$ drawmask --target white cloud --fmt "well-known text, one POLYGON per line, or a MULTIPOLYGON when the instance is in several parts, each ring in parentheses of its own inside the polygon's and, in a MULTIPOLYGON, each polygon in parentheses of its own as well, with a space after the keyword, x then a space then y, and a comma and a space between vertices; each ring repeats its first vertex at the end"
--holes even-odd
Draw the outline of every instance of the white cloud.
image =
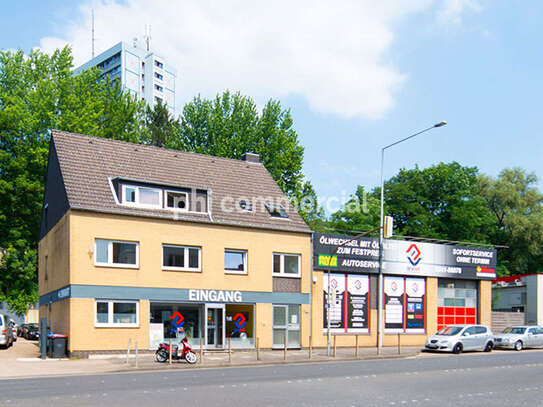
POLYGON ((468 12, 477 13, 481 12, 483 8, 479 0, 445 0, 441 8, 438 12, 438 20, 443 23, 449 23, 457 25, 461 24, 463 15, 468 12))
MULTIPOLYGON (((68 43, 72 45, 76 66, 89 59, 91 52, 91 7, 95 10, 96 54, 121 40, 130 41, 136 35, 141 37, 147 22, 152 26, 152 47, 177 68, 177 108, 198 93, 208 97, 228 88, 254 97, 259 104, 271 97, 281 98, 290 95, 301 95, 314 111, 334 114, 344 118, 357 117, 376 119, 381 117, 394 106, 394 93, 407 78, 387 57, 394 39, 394 24, 427 8, 432 0, 349 0, 334 2, 318 0, 232 1, 191 0, 183 1, 153 0, 97 0, 84 2, 78 15, 66 23, 60 38, 42 38, 40 45, 46 52, 68 43)), ((462 3, 461 9, 473 1, 447 1, 447 3, 462 3)))

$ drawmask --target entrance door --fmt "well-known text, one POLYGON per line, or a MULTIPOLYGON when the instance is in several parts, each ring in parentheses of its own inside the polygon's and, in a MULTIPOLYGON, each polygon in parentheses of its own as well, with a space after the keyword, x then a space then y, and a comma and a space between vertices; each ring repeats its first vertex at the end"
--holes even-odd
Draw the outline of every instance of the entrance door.
POLYGON ((225 344, 224 335, 225 335, 224 330, 225 319, 224 310, 224 304, 215 305, 217 304, 206 304, 205 309, 205 343, 207 348, 224 348, 224 342, 225 344))
POLYGON ((300 348, 300 305, 273 305, 273 348, 284 348, 285 340, 286 337, 288 348, 300 348))

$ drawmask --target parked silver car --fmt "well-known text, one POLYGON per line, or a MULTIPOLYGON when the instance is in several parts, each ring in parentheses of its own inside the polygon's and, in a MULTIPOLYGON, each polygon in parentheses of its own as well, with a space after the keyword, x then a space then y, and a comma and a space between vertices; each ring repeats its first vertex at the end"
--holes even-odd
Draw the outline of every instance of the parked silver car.
POLYGON ((518 351, 528 347, 536 347, 543 346, 543 328, 536 326, 512 326, 505 329, 502 333, 495 336, 495 346, 497 347, 514 349, 518 351))
POLYGON ((444 351, 452 352, 457 354, 467 350, 484 350, 486 353, 492 351, 494 344, 494 336, 492 332, 487 326, 479 325, 448 325, 427 339, 425 347, 429 350, 444 351))
POLYGON ((9 321, 9 318, 2 314, 0 314, 0 346, 4 348, 8 348, 9 346, 13 345, 14 340, 13 339, 13 332, 12 327, 9 321))

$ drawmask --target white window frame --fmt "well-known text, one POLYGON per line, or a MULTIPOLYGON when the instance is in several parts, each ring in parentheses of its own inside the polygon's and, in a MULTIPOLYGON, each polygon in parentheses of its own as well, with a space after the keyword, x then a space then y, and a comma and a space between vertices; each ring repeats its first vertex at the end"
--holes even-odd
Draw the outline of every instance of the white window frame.
MULTIPOLYGON (((189 210, 190 206, 190 196, 188 192, 182 191, 169 190, 165 190, 164 193, 164 207, 165 209, 177 211, 182 212, 192 212, 189 210), (180 208, 170 207, 167 205, 168 193, 171 193, 184 194, 186 198, 187 206, 185 209, 180 208)), ((205 213, 203 212, 197 212, 200 213, 205 213)))
POLYGON ((122 184, 122 192, 121 201, 122 205, 130 206, 134 207, 154 209, 163 207, 163 193, 162 189, 144 186, 133 185, 129 184, 122 184), (154 191, 159 193, 159 204, 155 205, 143 204, 140 203, 140 189, 145 189, 154 191), (136 190, 135 198, 135 202, 126 202, 126 188, 132 188, 136 190))
POLYGON ((121 300, 99 299, 95 299, 94 304, 94 327, 107 327, 130 328, 139 328, 139 300, 121 300), (136 323, 113 323, 114 303, 136 303, 136 323), (108 303, 108 323, 101 323, 97 321, 97 307, 98 303, 108 303))
POLYGON ((299 278, 301 277, 301 254, 293 253, 288 253, 274 252, 272 256, 272 275, 280 277, 299 278), (284 270, 285 263, 284 260, 285 256, 296 256, 298 259, 298 274, 293 274, 285 273, 284 270), (273 270, 274 265, 274 258, 277 254, 281 258, 280 263, 280 272, 278 273, 273 270))
POLYGON ((244 269, 240 271, 241 270, 232 270, 226 269, 226 266, 224 269, 225 274, 247 275, 248 273, 248 252, 247 250, 239 249, 231 249, 227 248, 224 250, 225 256, 227 252, 234 253, 242 254, 243 255, 243 259, 244 269))
POLYGON ((94 247, 94 265, 100 267, 124 268, 128 268, 135 269, 139 268, 139 242, 131 241, 116 240, 101 238, 95 238, 94 247), (136 245, 136 264, 113 263, 113 243, 134 244, 136 245), (97 240, 108 241, 108 263, 97 262, 97 240))
POLYGON ((162 246, 162 261, 161 259, 162 270, 169 271, 177 271, 198 272, 202 272, 202 248, 198 246, 191 246, 171 244, 167 244, 163 243, 162 246), (183 248, 184 252, 185 265, 189 265, 189 249, 198 249, 198 268, 191 268, 187 266, 183 267, 164 266, 164 247, 183 248))

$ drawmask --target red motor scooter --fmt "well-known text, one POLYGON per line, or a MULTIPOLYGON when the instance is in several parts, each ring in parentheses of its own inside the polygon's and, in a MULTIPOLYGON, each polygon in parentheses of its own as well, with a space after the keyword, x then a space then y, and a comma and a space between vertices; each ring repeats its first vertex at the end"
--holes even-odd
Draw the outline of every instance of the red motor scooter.
MULTIPOLYGON (((192 349, 186 336, 181 343, 183 346, 182 352, 179 352, 179 346, 174 344, 172 347, 172 360, 179 360, 184 359, 190 364, 196 363, 198 359, 197 355, 192 349)), ((155 360, 160 363, 163 363, 169 360, 170 346, 165 343, 161 343, 158 348, 155 354, 155 360)))

